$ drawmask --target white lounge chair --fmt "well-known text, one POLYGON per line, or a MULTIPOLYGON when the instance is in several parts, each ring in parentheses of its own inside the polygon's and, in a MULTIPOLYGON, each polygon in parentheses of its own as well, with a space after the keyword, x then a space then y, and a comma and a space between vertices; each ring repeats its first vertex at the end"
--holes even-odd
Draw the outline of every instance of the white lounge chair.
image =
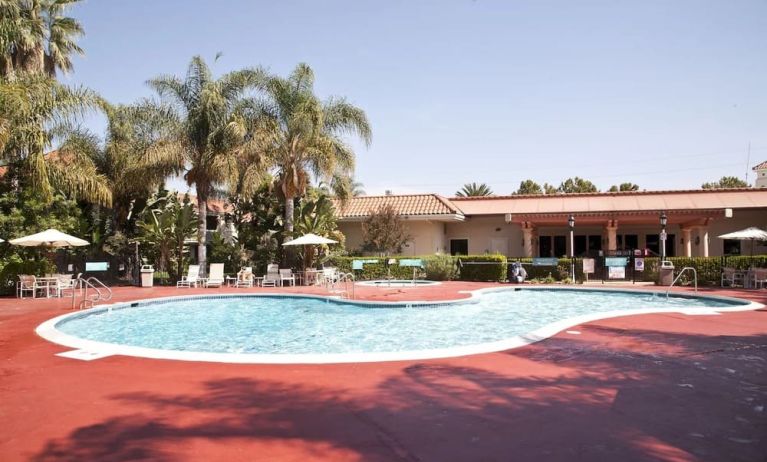
POLYGON ((209 274, 207 279, 205 282, 205 287, 221 287, 225 283, 224 268, 224 263, 211 263, 209 269, 209 274))
POLYGON ((196 287, 199 281, 199 273, 200 265, 189 265, 187 275, 182 275, 182 279, 177 282, 177 287, 196 287))
POLYGON ((243 267, 237 274, 237 280, 234 287, 253 287, 254 281, 254 276, 252 271, 252 267, 243 267))
POLYGON ((268 264, 267 267, 267 272, 262 281, 262 286, 267 287, 274 287, 281 283, 279 271, 279 266, 276 264, 268 264))
POLYGON ((280 286, 284 285, 285 282, 289 282, 291 286, 295 286, 295 277, 292 273, 292 269, 279 269, 280 285, 280 286))

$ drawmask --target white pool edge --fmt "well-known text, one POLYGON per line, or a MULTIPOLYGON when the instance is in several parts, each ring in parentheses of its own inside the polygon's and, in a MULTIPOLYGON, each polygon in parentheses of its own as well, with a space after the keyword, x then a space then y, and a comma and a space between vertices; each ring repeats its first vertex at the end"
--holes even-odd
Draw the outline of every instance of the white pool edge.
MULTIPOLYGON (((399 361, 437 359, 500 352, 532 344, 549 338, 573 326, 608 318, 649 314, 672 313, 703 315, 714 315, 727 312, 748 311, 764 308, 763 304, 744 299, 715 295, 698 295, 686 292, 675 292, 674 296, 705 298, 726 301, 736 301, 745 304, 730 307, 675 309, 654 309, 620 310, 576 316, 549 324, 529 333, 494 342, 465 346, 436 349, 398 352, 343 353, 327 354, 279 354, 219 353, 167 350, 106 343, 84 339, 66 334, 55 328, 58 323, 70 317, 93 311, 108 310, 113 307, 156 301, 172 301, 178 299, 236 297, 264 297, 268 296, 338 300, 338 297, 314 295, 275 293, 243 294, 226 294, 160 297, 98 306, 87 310, 66 313, 43 322, 35 330, 36 334, 53 343, 72 348, 108 355, 119 355, 155 359, 242 364, 331 364, 399 361)), ((479 297, 485 293, 514 289, 514 286, 486 288, 470 291, 468 298, 439 301, 400 301, 394 302, 342 301, 364 305, 442 304, 463 303, 479 297)), ((663 298, 664 293, 639 289, 593 288, 538 286, 519 286, 523 290, 570 290, 657 294, 663 298)))

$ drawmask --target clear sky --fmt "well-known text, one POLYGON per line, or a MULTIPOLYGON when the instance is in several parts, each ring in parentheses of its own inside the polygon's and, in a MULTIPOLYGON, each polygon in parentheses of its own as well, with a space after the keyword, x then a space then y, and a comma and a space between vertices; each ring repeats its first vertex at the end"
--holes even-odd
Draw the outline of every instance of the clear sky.
MULTIPOLYGON (((589 178, 602 189, 623 181, 636 182, 643 189, 697 188, 702 183, 728 174, 743 178, 752 165, 767 159, 767 4, 764 0, 703 1, 665 0, 609 1, 305 1, 89 0, 70 11, 87 29, 81 44, 87 56, 75 59, 75 72, 63 80, 85 84, 112 101, 127 103, 152 94, 144 81, 162 73, 183 74, 191 56, 199 53, 211 63, 217 51, 224 54, 213 67, 217 73, 259 64, 284 76, 299 62, 309 63, 315 71, 319 96, 342 95, 365 110, 373 126, 373 143, 369 150, 356 143, 358 156, 357 177, 368 194, 430 192, 452 195, 464 182, 487 182, 497 194, 509 194, 526 178, 557 185, 569 175, 589 178), (746 155, 751 142, 750 166, 746 155)), ((98 129, 104 124, 93 118, 86 123, 98 129)))

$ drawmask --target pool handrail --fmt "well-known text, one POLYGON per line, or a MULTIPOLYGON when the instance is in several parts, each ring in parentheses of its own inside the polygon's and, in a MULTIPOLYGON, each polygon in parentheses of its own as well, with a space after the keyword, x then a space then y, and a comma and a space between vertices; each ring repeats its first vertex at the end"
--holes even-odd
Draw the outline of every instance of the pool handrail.
POLYGON ((683 267, 678 274, 666 291, 666 297, 668 300, 669 293, 674 285, 681 277, 685 271, 690 270, 693 272, 694 282, 694 289, 696 293, 698 290, 697 274, 697 270, 693 267, 683 267))

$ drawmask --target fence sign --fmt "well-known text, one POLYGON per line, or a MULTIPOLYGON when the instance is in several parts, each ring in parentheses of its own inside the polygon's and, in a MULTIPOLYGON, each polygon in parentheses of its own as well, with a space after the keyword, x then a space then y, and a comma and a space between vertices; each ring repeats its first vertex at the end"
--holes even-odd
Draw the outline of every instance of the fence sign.
POLYGON ((108 269, 108 262, 86 262, 85 272, 90 272, 107 271, 108 269))
POLYGON ((538 257, 534 258, 533 258, 532 262, 533 266, 557 266, 558 264, 558 258, 551 257, 551 258, 547 257, 543 258, 538 257))
POLYGON ((585 274, 593 274, 595 271, 595 260, 592 258, 585 258, 582 260, 583 272, 585 274))
POLYGON ((605 260, 605 266, 610 267, 625 267, 627 264, 628 259, 624 257, 606 257, 605 260))
POLYGON ((612 266, 608 267, 608 278, 611 279, 625 279, 625 266, 612 266))
POLYGON ((636 258, 634 261, 634 267, 635 271, 644 271, 644 259, 642 258, 636 258))

